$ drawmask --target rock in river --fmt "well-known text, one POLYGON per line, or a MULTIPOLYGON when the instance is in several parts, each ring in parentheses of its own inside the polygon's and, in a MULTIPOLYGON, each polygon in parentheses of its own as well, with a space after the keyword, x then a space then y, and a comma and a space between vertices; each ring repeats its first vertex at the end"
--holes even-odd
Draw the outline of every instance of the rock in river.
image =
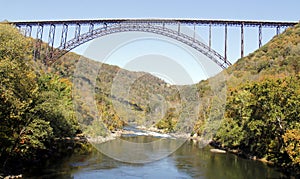
POLYGON ((226 153, 226 151, 225 150, 217 149, 211 149, 209 150, 213 153, 226 153))

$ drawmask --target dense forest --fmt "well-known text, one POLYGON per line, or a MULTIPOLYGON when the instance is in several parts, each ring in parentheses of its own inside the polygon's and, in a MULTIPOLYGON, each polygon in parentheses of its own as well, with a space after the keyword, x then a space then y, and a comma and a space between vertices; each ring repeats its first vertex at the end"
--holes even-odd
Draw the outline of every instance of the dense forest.
MULTIPOLYGON (((16 168, 25 163, 39 162, 44 158, 58 154, 63 153, 59 147, 61 140, 67 137, 72 138, 76 136, 76 134, 81 133, 73 108, 71 91, 72 85, 69 79, 63 78, 51 73, 44 73, 36 69, 36 65, 33 65, 32 56, 32 39, 26 38, 15 28, 8 25, 1 25, 0 28, 0 114, 0 154, 1 172, 8 171, 12 168, 16 168)), ((75 143, 69 146, 81 145, 80 143, 76 144, 75 143)), ((64 151, 66 146, 62 146, 64 151)))
POLYGON ((225 115, 219 130, 214 139, 220 147, 235 150, 239 153, 245 154, 252 158, 262 159, 281 167, 284 167, 295 172, 300 172, 300 73, 300 24, 288 29, 283 33, 275 37, 268 43, 261 48, 246 57, 241 59, 227 70, 230 77, 227 82, 228 88, 225 115))
MULTIPOLYGON (((194 124, 188 124, 192 133, 196 133, 200 136, 208 131, 203 127, 208 125, 216 118, 220 117, 223 113, 211 115, 212 103, 219 103, 211 86, 211 81, 218 79, 219 75, 190 86, 182 86, 170 85, 158 78, 143 72, 132 72, 113 66, 93 61, 70 52, 62 57, 50 66, 43 63, 43 56, 36 61, 32 60, 33 39, 24 37, 16 28, 8 25, 0 25, 0 132, 0 162, 4 170, 12 166, 15 161, 29 162, 41 160, 57 153, 63 153, 66 148, 72 149, 76 147, 85 148, 84 142, 71 143, 71 148, 64 146, 61 150, 61 141, 69 138, 73 139, 83 135, 90 137, 99 135, 106 136, 108 131, 122 129, 124 125, 130 123, 140 125, 154 126, 167 132, 177 132, 188 125, 181 122, 188 116, 181 112, 187 110, 199 112, 194 124), (90 89, 94 89, 97 111, 105 127, 99 129, 97 115, 90 110, 89 100, 81 99, 74 94, 74 82, 79 79, 79 87, 83 96, 88 94, 90 89), (130 86, 130 96, 121 91, 113 92, 113 82, 117 76, 124 86, 130 86), (197 89, 198 96, 192 96, 190 100, 182 99, 182 94, 188 94, 197 89), (83 62, 83 71, 85 75, 79 74, 74 75, 79 61, 83 62), (195 110, 191 101, 201 100, 199 108, 195 110), (165 104, 164 111, 159 111, 162 100, 165 104), (97 72, 96 66, 101 66, 101 70, 97 72), (161 119, 156 121, 150 120, 154 117, 161 119), (116 110, 117 105, 123 107, 116 110), (76 110, 73 108, 76 101, 76 110)), ((300 37, 300 24, 275 37, 268 43, 248 56, 238 60, 234 65, 225 70, 229 77, 218 85, 227 87, 227 99, 223 105, 225 109, 224 117, 218 131, 211 136, 216 146, 252 158, 262 159, 293 172, 299 173, 300 162, 300 37)), ((46 44, 42 45, 47 48, 46 44)))

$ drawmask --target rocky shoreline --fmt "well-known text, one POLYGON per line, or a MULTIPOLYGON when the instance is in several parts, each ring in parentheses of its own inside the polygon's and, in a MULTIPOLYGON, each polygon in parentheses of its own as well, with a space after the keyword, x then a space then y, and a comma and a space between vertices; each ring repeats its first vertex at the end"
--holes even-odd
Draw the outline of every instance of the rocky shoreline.
POLYGON ((252 160, 256 160, 267 164, 269 165, 273 165, 274 163, 265 159, 266 158, 258 158, 255 156, 250 155, 240 150, 225 148, 223 147, 219 144, 212 140, 205 140, 195 134, 194 135, 190 137, 190 139, 196 142, 201 143, 207 144, 214 148, 215 149, 210 150, 211 152, 216 153, 231 153, 236 155, 240 157, 252 160))
POLYGON ((1 178, 6 179, 16 179, 24 177, 21 175, 23 174, 18 174, 20 175, 9 175, 5 177, 1 177, 0 175, 0 179, 3 179, 1 178))
POLYGON ((122 135, 126 135, 145 136, 149 136, 163 138, 169 138, 176 139, 180 138, 187 139, 187 140, 190 139, 190 134, 184 133, 180 134, 174 133, 165 133, 165 131, 153 127, 147 128, 143 126, 137 126, 136 128, 124 130, 125 129, 121 130, 114 131, 106 136, 105 137, 101 136, 95 137, 87 137, 87 141, 89 142, 98 144, 110 141, 122 136, 122 135))

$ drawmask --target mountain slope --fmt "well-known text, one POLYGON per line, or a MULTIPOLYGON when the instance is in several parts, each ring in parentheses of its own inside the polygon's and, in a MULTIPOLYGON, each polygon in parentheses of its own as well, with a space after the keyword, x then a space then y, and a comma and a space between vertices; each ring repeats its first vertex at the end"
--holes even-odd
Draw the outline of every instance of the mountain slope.
MULTIPOLYGON (((227 80, 228 92, 224 118, 217 133, 214 136, 214 140, 219 147, 237 151, 241 154, 251 158, 259 158, 270 162, 277 166, 282 167, 296 175, 300 174, 300 143, 299 139, 300 135, 300 35, 300 23, 291 28, 289 28, 283 33, 275 37, 268 43, 248 56, 237 61, 233 66, 229 67, 226 71, 229 75, 227 80)), ((204 119, 199 120, 204 122, 197 122, 203 124, 208 119, 204 119)))
POLYGON ((114 130, 122 127, 127 123, 131 123, 137 125, 148 125, 148 127, 154 125, 160 120, 164 118, 164 113, 170 108, 174 108, 179 111, 178 107, 180 102, 179 90, 176 86, 172 86, 160 79, 148 73, 142 72, 133 72, 114 66, 94 61, 80 56, 70 52, 63 56, 50 67, 48 69, 51 73, 55 73, 63 77, 74 80, 74 74, 79 73, 80 89, 83 93, 82 96, 89 96, 90 93, 95 93, 95 95, 81 100, 80 105, 80 115, 83 120, 87 119, 89 121, 96 116, 90 110, 91 106, 83 103, 91 103, 94 98, 96 99, 97 109, 102 119, 106 123, 108 130, 114 130), (155 122, 150 118, 156 118, 155 122))
POLYGON ((245 57, 240 59, 234 64, 225 71, 232 76, 229 82, 229 85, 234 86, 242 82, 249 81, 255 81, 271 77, 289 76, 291 75, 298 74, 300 70, 300 61, 299 57, 300 51, 300 43, 299 45, 300 37, 300 29, 298 23, 295 27, 289 28, 284 32, 278 36, 276 36, 269 42, 263 46, 259 49, 245 57))

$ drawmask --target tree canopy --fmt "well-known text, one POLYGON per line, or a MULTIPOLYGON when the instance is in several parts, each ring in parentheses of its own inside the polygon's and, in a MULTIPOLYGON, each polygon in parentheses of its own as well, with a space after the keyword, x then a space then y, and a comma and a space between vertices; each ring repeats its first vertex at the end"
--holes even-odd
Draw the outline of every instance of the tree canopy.
POLYGON ((31 39, 25 37, 15 28, 9 25, 0 25, 0 117, 0 160, 6 162, 11 159, 22 159, 27 160, 36 159, 39 153, 44 150, 49 150, 51 144, 55 138, 71 137, 75 135, 79 128, 75 118, 72 104, 71 89, 70 82, 55 75, 45 74, 38 72, 33 69, 31 52, 31 39))

